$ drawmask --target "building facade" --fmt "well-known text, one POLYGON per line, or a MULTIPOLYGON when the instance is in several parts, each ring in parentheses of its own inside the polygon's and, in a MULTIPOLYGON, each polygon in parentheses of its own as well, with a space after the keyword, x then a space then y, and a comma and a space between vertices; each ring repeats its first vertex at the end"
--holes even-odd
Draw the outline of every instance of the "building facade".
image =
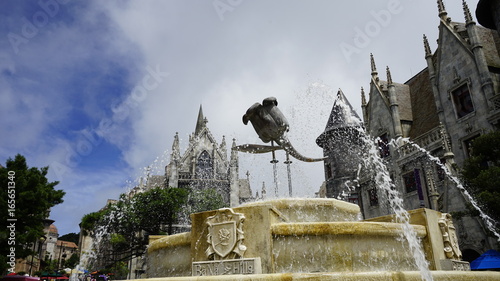
POLYGON ((53 224, 54 220, 48 219, 43 220, 44 226, 44 235, 38 239, 36 243, 32 243, 30 246, 34 253, 34 255, 29 256, 25 259, 18 259, 16 262, 15 272, 24 272, 32 277, 36 273, 44 270, 46 266, 50 266, 53 261, 57 270, 64 270, 65 261, 71 257, 71 255, 78 253, 78 246, 73 242, 63 241, 58 239, 59 235, 57 227, 53 224))
MULTIPOLYGON (((239 179, 239 168, 237 151, 231 150, 229 159, 225 138, 223 137, 220 145, 218 144, 207 126, 208 121, 203 114, 201 105, 199 111, 194 133, 189 136, 189 145, 185 152, 181 156, 179 139, 178 134, 175 135, 172 147, 170 162, 165 168, 164 182, 166 187, 175 187, 197 189, 215 189, 222 197, 227 204, 231 206, 237 206, 245 202, 253 200, 252 194, 248 179, 239 179)), ((236 146, 235 140, 233 139, 232 147, 236 146)))
MULTIPOLYGON (((386 67, 384 80, 379 76, 374 57, 371 56, 371 77, 369 90, 361 92, 363 120, 366 133, 378 140, 379 153, 395 186, 403 198, 405 209, 428 208, 452 214, 459 238, 464 260, 471 261, 487 250, 497 248, 495 240, 490 236, 483 220, 469 211, 470 200, 456 179, 458 175, 457 169, 468 158, 471 141, 483 134, 499 129, 500 111, 500 39, 498 31, 476 25, 467 4, 463 2, 465 23, 452 21, 445 9, 443 2, 438 0, 439 37, 437 50, 432 51, 424 34, 423 43, 423 56, 428 66, 403 84, 392 81, 390 68, 386 67)), ((363 171, 357 175, 352 172, 347 177, 358 184, 348 197, 360 205, 365 219, 390 213, 373 179, 373 172, 363 171)), ((327 185, 336 174, 335 162, 325 166, 327 196, 333 196, 341 193, 346 185, 327 185)), ((332 152, 325 149, 325 156, 332 152)))

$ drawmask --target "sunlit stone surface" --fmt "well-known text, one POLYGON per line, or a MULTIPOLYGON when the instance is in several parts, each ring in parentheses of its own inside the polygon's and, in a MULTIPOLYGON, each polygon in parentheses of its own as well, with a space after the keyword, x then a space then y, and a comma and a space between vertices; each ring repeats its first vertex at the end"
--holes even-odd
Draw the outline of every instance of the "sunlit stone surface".
MULTIPOLYGON (((288 198, 250 203, 236 208, 210 211, 192 215, 192 232, 152 238, 148 250, 148 277, 166 281, 173 280, 422 280, 406 242, 402 237, 402 225, 392 222, 392 216, 375 218, 368 221, 358 221, 359 209, 357 205, 333 199, 304 199, 288 198)), ((410 210, 410 222, 418 238, 422 239, 422 246, 434 280, 500 280, 500 273, 486 272, 456 271, 468 269, 468 264, 454 259, 445 249, 451 245, 448 238, 454 235, 451 221, 448 228, 443 227, 443 214, 429 209, 410 210)))

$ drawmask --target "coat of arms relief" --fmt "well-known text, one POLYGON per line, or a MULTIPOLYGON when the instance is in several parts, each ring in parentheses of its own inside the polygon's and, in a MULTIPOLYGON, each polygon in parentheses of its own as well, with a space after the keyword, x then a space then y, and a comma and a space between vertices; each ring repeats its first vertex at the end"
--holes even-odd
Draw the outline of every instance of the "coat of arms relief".
POLYGON ((449 259, 462 260, 462 254, 459 248, 458 238, 457 237, 455 228, 452 221, 451 215, 445 212, 438 221, 438 223, 442 233, 444 246, 444 251, 447 258, 449 259))
POLYGON ((207 218, 206 222, 208 229, 207 241, 209 245, 205 252, 208 260, 224 260, 242 258, 247 248, 243 243, 244 236, 243 227, 243 221, 245 220, 245 216, 239 213, 235 213, 231 208, 224 208, 216 211, 216 214, 207 218))

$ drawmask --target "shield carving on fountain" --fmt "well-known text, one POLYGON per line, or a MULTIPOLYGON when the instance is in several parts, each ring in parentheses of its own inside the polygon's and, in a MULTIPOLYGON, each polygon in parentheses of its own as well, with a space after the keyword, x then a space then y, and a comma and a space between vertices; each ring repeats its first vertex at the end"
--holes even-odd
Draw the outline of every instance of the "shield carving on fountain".
POLYGON ((216 214, 207 218, 206 222, 208 230, 207 240, 208 244, 208 248, 205 252, 208 259, 220 260, 227 259, 242 258, 247 247, 243 243, 244 234, 243 231, 243 222, 245 218, 243 214, 236 213, 230 208, 224 208, 216 211, 216 214))

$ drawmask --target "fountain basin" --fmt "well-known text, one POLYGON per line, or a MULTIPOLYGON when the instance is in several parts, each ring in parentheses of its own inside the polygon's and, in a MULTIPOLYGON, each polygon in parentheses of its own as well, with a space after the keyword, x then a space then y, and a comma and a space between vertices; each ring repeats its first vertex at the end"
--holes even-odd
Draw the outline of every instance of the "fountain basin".
POLYGON ((279 212, 280 216, 288 222, 323 222, 346 221, 358 221, 361 216, 359 206, 354 204, 339 200, 324 198, 284 198, 280 199, 253 202, 242 205, 243 208, 248 208, 260 206, 271 206, 279 212))
MULTIPOLYGON (((400 224, 395 223, 359 222, 330 222, 324 223, 317 222, 313 223, 279 223, 272 226, 273 240, 273 251, 275 267, 275 272, 341 272, 348 271, 353 272, 383 270, 391 271, 410 270, 418 270, 413 261, 413 256, 409 251, 405 250, 406 244, 402 243, 400 238, 404 236, 400 224)), ((414 228, 420 238, 425 237, 427 233, 424 226, 415 225, 414 228)))
MULTIPOLYGON (((402 224, 391 222, 391 217, 383 217, 369 221, 359 221, 359 206, 334 199, 280 199, 252 203, 230 209, 224 209, 192 214, 192 232, 162 237, 155 237, 148 249, 148 261, 147 276, 160 280, 341 280, 420 280, 420 275, 406 241, 402 237, 402 224), (227 231, 226 240, 215 241, 219 231, 224 233, 221 228, 234 225, 236 231, 227 231), (224 252, 220 246, 224 241, 230 254, 223 253, 218 256, 213 252, 224 252), (225 267, 229 270, 225 273, 234 275, 221 275, 225 267), (231 240, 232 235, 238 239, 231 240)), ((410 213, 412 226, 418 238, 422 240, 422 247, 435 280, 500 280, 500 274, 493 273, 439 271, 443 268, 441 261, 446 259, 443 238, 438 221, 442 214, 428 209, 421 209, 410 213)))
POLYGON ((150 242, 148 246, 148 264, 149 274, 155 276, 161 275, 162 276, 188 276, 191 272, 191 233, 184 233, 167 236, 150 236, 150 242))
MULTIPOLYGON (((290 273, 268 274, 242 275, 231 275, 211 276, 195 277, 193 276, 185 277, 159 278, 135 279, 137 281, 191 281, 195 280, 200 281, 368 281, 421 281, 422 279, 419 271, 389 272, 377 271, 375 272, 346 272, 338 273, 334 272, 316 273, 290 273)), ((496 281, 500 280, 500 273, 496 272, 469 272, 447 271, 431 271, 434 281, 496 281)))

